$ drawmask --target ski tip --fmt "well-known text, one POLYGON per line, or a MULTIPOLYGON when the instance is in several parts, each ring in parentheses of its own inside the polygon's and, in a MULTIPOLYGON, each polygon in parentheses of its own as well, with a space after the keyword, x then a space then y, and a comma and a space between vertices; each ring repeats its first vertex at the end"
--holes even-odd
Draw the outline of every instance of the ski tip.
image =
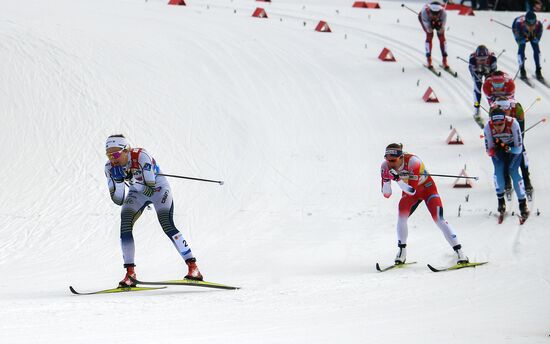
POLYGON ((71 286, 69 286, 70 291, 74 294, 78 295, 79 293, 71 286))
POLYGON ((441 271, 435 268, 429 264, 427 264, 427 267, 432 271, 434 272, 438 272, 441 271))
POLYGON ((378 262, 376 264, 376 270, 381 272, 382 271, 378 262))

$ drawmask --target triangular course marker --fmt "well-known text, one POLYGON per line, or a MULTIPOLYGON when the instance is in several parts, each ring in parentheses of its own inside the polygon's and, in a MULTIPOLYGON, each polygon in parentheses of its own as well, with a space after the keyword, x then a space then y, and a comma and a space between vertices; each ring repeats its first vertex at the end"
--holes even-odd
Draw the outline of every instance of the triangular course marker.
POLYGON ((184 0, 170 0, 168 3, 168 5, 173 5, 186 6, 186 4, 184 0))
POLYGON ((380 9, 380 6, 378 2, 371 2, 359 1, 355 1, 352 7, 359 8, 367 8, 380 9))
POLYGON ((396 60, 392 52, 387 48, 383 48, 383 49, 378 57, 380 60, 384 61, 388 61, 392 62, 396 61, 396 60))
POLYGON ((439 101, 432 88, 430 87, 428 87, 428 88, 422 97, 425 102, 439 102, 439 101))
POLYGON ((257 9, 253 12, 252 17, 264 18, 268 18, 267 14, 263 8, 255 8, 257 9))
POLYGON ((456 128, 453 128, 449 134, 446 140, 447 144, 464 144, 457 131, 456 128))
MULTIPOLYGON (((463 178, 457 178, 453 185, 453 188, 472 188, 473 186, 471 179, 463 178)), ((459 176, 466 177, 468 177, 464 167, 460 173, 459 176)))
POLYGON ((326 22, 324 21, 320 21, 315 29, 315 31, 322 32, 332 32, 330 28, 326 22))
POLYGON ((464 7, 460 9, 458 14, 460 15, 475 16, 473 9, 469 7, 464 7))

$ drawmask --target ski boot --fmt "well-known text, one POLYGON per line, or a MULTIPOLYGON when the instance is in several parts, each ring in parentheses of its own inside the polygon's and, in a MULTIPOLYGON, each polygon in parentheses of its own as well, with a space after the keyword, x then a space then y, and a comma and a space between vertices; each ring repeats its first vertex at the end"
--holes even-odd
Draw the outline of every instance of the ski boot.
POLYGON ((201 281, 203 280, 203 277, 198 268, 196 264, 196 259, 194 258, 190 258, 185 261, 188 267, 188 272, 186 276, 184 277, 185 279, 201 281))
POLYGON ((527 79, 527 74, 525 69, 524 66, 521 66, 520 69, 520 79, 524 79, 523 80, 527 79))
POLYGON ((121 288, 136 287, 136 283, 131 280, 130 277, 136 279, 136 275, 135 270, 134 271, 135 265, 133 264, 126 264, 123 266, 127 269, 125 277, 119 282, 118 288, 121 288))
POLYGON ((536 76, 537 80, 544 82, 544 77, 542 75, 541 68, 537 68, 536 71, 536 76))
POLYGON ((506 210, 506 205, 505 200, 502 194, 499 194, 498 197, 498 206, 497 210, 499 214, 498 217, 498 223, 500 224, 503 222, 506 210))
POLYGON ((447 57, 448 56, 443 56, 442 61, 442 67, 446 70, 448 70, 450 68, 448 64, 447 57))
POLYGON ((428 55, 427 58, 427 68, 432 69, 433 69, 432 60, 431 55, 428 55))
POLYGON ((483 129, 485 124, 484 123, 483 119, 481 118, 480 111, 480 106, 479 102, 475 102, 474 105, 474 110, 473 117, 475 121, 480 127, 482 129, 483 129))
POLYGON ((467 256, 462 252, 460 244, 453 246, 453 249, 457 255, 457 264, 465 264, 469 263, 469 260, 467 256))
POLYGON ((521 199, 523 200, 518 200, 519 204, 520 214, 521 218, 520 219, 520 223, 523 223, 529 216, 530 212, 528 209, 527 204, 527 200, 525 199, 521 199))
POLYGON ((525 187, 525 190, 528 202, 533 200, 533 193, 534 189, 533 188, 530 184, 525 187))
POLYGON ((395 258, 395 265, 400 265, 405 263, 406 259, 406 244, 398 244, 399 250, 398 248, 398 252, 395 258))

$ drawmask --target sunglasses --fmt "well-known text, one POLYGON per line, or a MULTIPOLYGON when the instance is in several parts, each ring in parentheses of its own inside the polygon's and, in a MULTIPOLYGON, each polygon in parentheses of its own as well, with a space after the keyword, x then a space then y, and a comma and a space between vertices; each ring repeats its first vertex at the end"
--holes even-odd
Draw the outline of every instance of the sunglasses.
POLYGON ((493 122, 493 125, 496 127, 500 127, 504 126, 505 122, 504 121, 501 121, 497 122, 493 122))
POLYGON ((119 159, 122 155, 125 150, 124 148, 120 149, 120 150, 108 153, 106 153, 107 157, 111 160, 115 159, 119 159))

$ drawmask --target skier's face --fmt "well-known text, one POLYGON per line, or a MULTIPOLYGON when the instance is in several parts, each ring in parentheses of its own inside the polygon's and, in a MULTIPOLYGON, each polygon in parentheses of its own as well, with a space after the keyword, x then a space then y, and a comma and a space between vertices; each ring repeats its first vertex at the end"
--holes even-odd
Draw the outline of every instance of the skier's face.
POLYGON ((496 132, 498 133, 502 133, 504 131, 505 125, 505 121, 495 121, 497 122, 493 122, 493 127, 494 127, 496 132))
POLYGON ((397 169, 401 166, 403 157, 402 155, 399 157, 392 156, 390 155, 386 155, 385 158, 387 162, 389 167, 392 169, 397 169))
POLYGON ((126 149, 121 149, 117 147, 112 147, 108 149, 107 148, 106 154, 112 164, 112 165, 116 166, 120 165, 121 166, 126 165, 128 161, 128 150, 126 149))

